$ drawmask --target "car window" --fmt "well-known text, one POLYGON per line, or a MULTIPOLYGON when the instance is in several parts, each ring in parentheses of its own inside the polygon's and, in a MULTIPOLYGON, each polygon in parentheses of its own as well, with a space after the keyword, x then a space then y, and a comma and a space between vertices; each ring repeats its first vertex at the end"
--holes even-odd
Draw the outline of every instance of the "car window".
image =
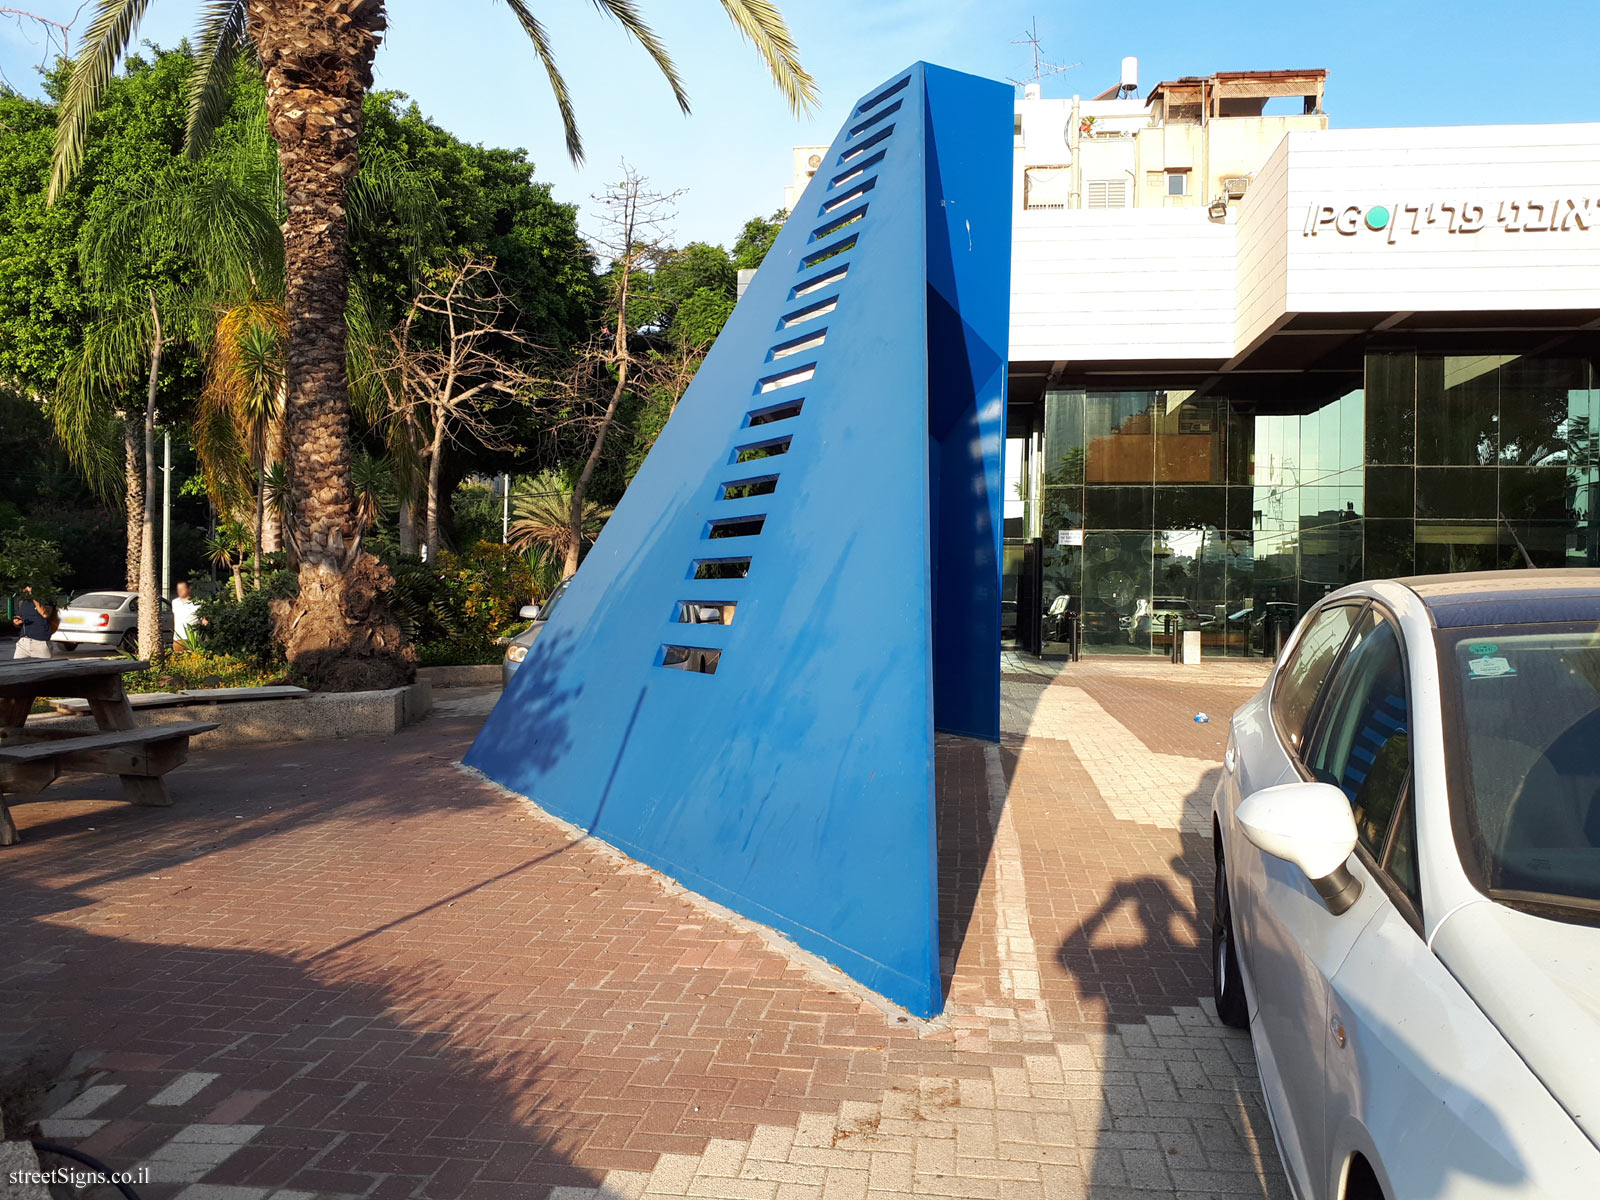
POLYGON ((1395 821, 1395 828, 1384 867, 1390 877, 1420 910, 1421 903, 1418 870, 1417 837, 1414 802, 1408 797, 1403 800, 1400 817, 1395 821))
POLYGON ((1600 630, 1591 622, 1454 628, 1436 633, 1446 707, 1452 716, 1446 747, 1454 830, 1464 866, 1476 885, 1500 902, 1555 904, 1571 909, 1571 919, 1594 921, 1600 896, 1600 630))
POLYGON ((91 609, 109 610, 113 611, 120 610, 125 602, 126 597, 114 595, 95 593, 89 593, 77 597, 70 602, 70 606, 91 609))
POLYGON ((1402 646, 1395 625, 1374 606, 1361 616, 1350 645, 1328 687, 1327 696, 1302 760, 1315 778, 1341 788, 1351 802, 1360 843, 1381 862, 1389 826, 1407 786, 1410 772, 1409 709, 1402 646))
POLYGON ((1288 660, 1280 670, 1273 694, 1273 713, 1281 732, 1293 748, 1300 748, 1315 699, 1324 680, 1346 638, 1360 607, 1341 605, 1323 609, 1314 616, 1288 660))
POLYGON ((541 622, 548 621, 560 601, 568 589, 570 583, 570 579, 561 582, 550 594, 545 603, 541 608, 537 620, 541 622))

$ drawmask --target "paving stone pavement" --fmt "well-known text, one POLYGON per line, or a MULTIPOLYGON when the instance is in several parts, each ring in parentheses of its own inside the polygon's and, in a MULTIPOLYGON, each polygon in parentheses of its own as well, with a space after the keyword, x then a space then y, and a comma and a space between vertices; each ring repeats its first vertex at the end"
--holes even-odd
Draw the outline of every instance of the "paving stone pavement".
POLYGON ((1286 1196, 1246 1037, 1218 1025, 1208 1003, 1209 781, 1230 712, 1259 681, 1261 671, 1090 663, 1006 680, 1002 745, 939 738, 941 937, 948 987, 946 1015, 929 1023, 899 1015, 656 876, 589 842, 455 765, 482 717, 482 696, 453 696, 430 721, 399 736, 203 753, 171 779, 179 802, 166 811, 115 804, 102 780, 71 781, 13 810, 26 842, 4 852, 6 903, 0 911, 0 1081, 32 1073, 55 1084, 40 1105, 41 1128, 122 1168, 150 1168, 144 1200, 329 1200, 336 1197, 683 1197, 833 1200, 887 1196, 1022 1197, 1286 1196))

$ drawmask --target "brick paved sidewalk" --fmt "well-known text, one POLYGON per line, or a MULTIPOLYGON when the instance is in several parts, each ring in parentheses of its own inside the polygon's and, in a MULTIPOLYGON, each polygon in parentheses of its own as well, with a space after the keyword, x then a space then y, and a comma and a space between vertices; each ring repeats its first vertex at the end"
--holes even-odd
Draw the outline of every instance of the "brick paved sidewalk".
POLYGON ((945 1018, 925 1024, 894 1014, 641 869, 586 841, 456 766, 480 719, 469 695, 401 736, 202 754, 175 776, 172 810, 132 809, 108 800, 103 779, 69 783, 13 810, 26 842, 4 853, 5 904, 0 912, 0 1079, 44 1081, 43 1132, 124 1168, 149 1167, 145 1200, 305 1200, 309 1197, 704 1197, 814 1200, 911 1195, 977 1197, 1285 1196, 1246 1038, 1218 1026, 1210 1012, 1206 935, 1211 855, 1203 817, 1227 716, 1256 679, 1239 671, 1169 677, 1086 663, 1054 681, 1007 679, 1004 745, 940 739, 941 909, 950 998, 945 1018))

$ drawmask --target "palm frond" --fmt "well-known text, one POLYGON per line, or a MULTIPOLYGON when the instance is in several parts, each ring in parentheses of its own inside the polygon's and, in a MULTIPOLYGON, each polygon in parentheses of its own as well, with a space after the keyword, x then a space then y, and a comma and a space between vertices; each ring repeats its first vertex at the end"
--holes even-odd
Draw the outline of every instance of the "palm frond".
POLYGON ((120 496, 125 481, 121 450, 120 423, 107 397, 77 361, 69 362, 46 406, 57 440, 74 466, 97 496, 109 502, 120 496))
POLYGON ((593 0, 600 11, 613 17, 632 35, 649 54, 669 84, 681 111, 687 114, 690 110, 689 100, 676 68, 665 47, 641 15, 632 0, 593 0))
POLYGON ((169 253, 188 258, 202 274, 203 286, 183 290, 195 300, 195 313, 219 297, 257 294, 279 290, 283 271, 282 234, 269 187, 259 175, 261 167, 241 157, 220 156, 200 166, 175 161, 153 175, 140 197, 94 223, 85 232, 80 255, 85 276, 97 287, 108 292, 119 291, 142 266, 169 253))
POLYGON ((103 92, 151 0, 98 0, 93 18, 86 32, 81 50, 73 62, 70 79, 58 112, 56 134, 47 200, 52 203, 59 197, 81 164, 87 143, 89 122, 103 92))
POLYGON ((721 0, 723 7, 738 30, 754 47, 765 63, 776 87, 797 116, 814 110, 819 102, 816 81, 801 65, 796 44, 778 7, 769 0, 721 0))
POLYGON ((252 299, 233 305, 213 317, 214 328, 194 420, 194 445, 210 494, 220 510, 234 507, 251 492, 253 469, 264 462, 280 421, 285 378, 284 354, 287 341, 287 318, 280 301, 252 299))
POLYGON ((408 269, 414 274, 429 241, 440 225, 441 215, 438 197, 433 188, 410 162, 382 146, 362 152, 360 166, 348 192, 347 213, 353 235, 388 214, 401 226, 408 269))
POLYGON ((202 13, 194 62, 185 90, 187 103, 186 152, 191 159, 197 159, 204 153, 211 136, 227 110, 229 74, 246 43, 246 6, 243 0, 209 0, 202 13))
MULTIPOLYGON (((513 548, 525 551, 541 549, 548 554, 560 558, 565 556, 573 541, 570 523, 571 489, 555 475, 545 472, 519 485, 512 499, 513 520, 508 531, 508 541, 513 548)), ((590 500, 583 505, 581 541, 591 543, 597 538, 611 511, 590 500)))
POLYGON ((573 164, 581 164, 585 158, 568 87, 556 63, 546 30, 533 14, 526 0, 506 0, 524 31, 530 39, 547 75, 563 124, 567 151, 573 164))

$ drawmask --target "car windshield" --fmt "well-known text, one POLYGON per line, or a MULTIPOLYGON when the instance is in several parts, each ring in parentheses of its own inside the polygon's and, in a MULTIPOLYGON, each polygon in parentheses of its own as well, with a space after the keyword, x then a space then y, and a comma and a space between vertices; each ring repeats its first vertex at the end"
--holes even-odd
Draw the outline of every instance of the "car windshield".
POLYGON ((1600 632, 1592 622, 1579 625, 1519 625, 1440 630, 1441 660, 1456 716, 1454 753, 1448 754, 1458 845, 1468 870, 1493 898, 1511 904, 1600 912, 1600 632))
POLYGON ((119 595, 91 593, 77 597, 70 602, 70 607, 116 611, 121 609, 128 597, 119 595))

